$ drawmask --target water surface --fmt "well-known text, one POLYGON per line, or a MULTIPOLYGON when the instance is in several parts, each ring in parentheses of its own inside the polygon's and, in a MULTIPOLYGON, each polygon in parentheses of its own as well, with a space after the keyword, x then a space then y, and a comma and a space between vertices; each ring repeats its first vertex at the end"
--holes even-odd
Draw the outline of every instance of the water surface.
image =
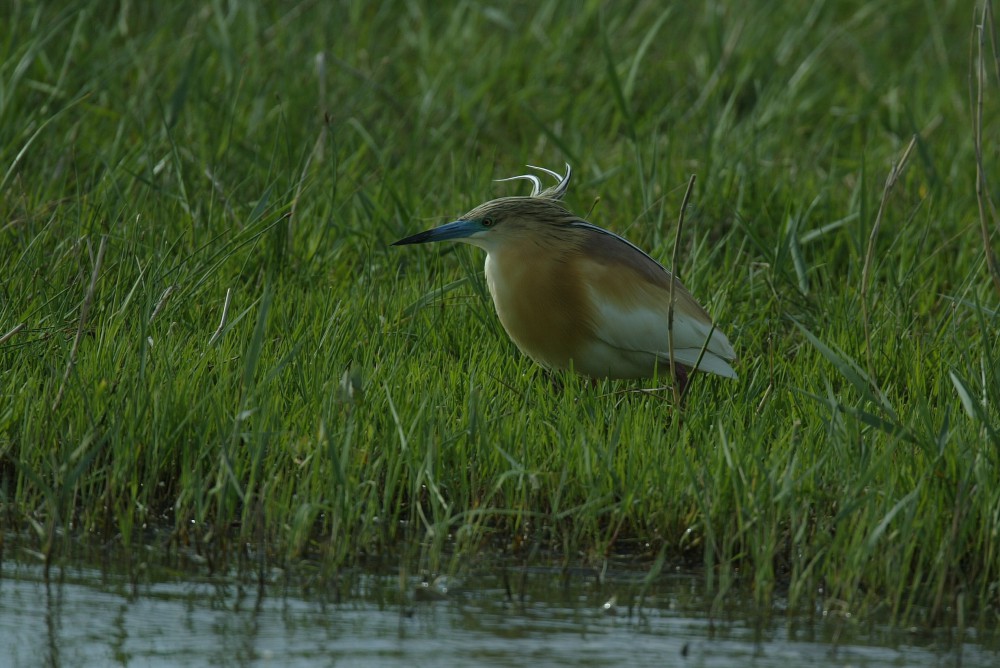
POLYGON ((814 666, 1000 666, 1000 655, 973 631, 917 633, 871 626, 864 627, 819 613, 805 620, 775 614, 765 621, 738 605, 712 616, 698 576, 680 574, 660 579, 638 607, 638 576, 599 579, 580 575, 565 577, 555 570, 508 571, 422 585, 421 578, 360 573, 345 574, 336 581, 291 582, 279 572, 270 572, 264 585, 231 576, 208 577, 176 572, 149 573, 131 579, 87 566, 53 568, 47 583, 41 565, 4 560, 0 592, 0 666, 434 666, 665 666, 814 666))

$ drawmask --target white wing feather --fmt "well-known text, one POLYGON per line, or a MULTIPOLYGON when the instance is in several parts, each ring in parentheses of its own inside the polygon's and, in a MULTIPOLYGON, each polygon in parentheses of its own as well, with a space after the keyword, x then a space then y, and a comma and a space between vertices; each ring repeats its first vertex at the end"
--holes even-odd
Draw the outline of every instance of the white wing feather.
MULTIPOLYGON (((646 364, 652 366, 658 360, 660 365, 669 364, 668 314, 666 307, 653 309, 636 303, 630 308, 623 308, 596 294, 591 290, 591 299, 595 309, 595 334, 605 344, 616 351, 636 354, 636 362, 647 356, 646 364)), ((697 369, 736 379, 737 375, 727 361, 736 358, 735 352, 725 335, 720 331, 700 321, 695 320, 679 310, 675 310, 673 326, 673 349, 675 361, 689 368, 694 368, 697 362, 697 369)))

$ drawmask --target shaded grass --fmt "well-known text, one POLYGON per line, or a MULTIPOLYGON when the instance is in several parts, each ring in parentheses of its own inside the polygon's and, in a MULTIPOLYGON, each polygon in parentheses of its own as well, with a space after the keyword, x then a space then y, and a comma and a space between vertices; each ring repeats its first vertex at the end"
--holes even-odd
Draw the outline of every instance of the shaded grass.
MULTIPOLYGON (((780 2, 663 10, 655 4, 314 3, 143 7, 82 0, 61 5, 14 2, 0 22, 0 258, 0 336, 26 325, 0 344, 0 468, 5 528, 30 531, 42 554, 58 556, 63 534, 135 545, 149 526, 173 525, 171 545, 207 556, 216 567, 249 548, 270 564, 316 554, 332 569, 370 555, 392 555, 430 570, 461 569, 463 556, 483 550, 598 565, 611 553, 629 552, 656 570, 668 564, 700 564, 714 592, 747 582, 764 607, 780 594, 794 607, 918 624, 997 622, 1000 523, 997 298, 985 266, 976 205, 968 73, 971 19, 968 7, 917 3, 813 3, 806 11, 780 2), (579 178, 566 198, 571 207, 666 259, 673 249, 673 227, 690 173, 697 176, 675 269, 733 340, 741 357, 738 382, 696 377, 682 412, 672 408, 669 392, 641 393, 639 384, 546 378, 513 348, 493 314, 478 255, 464 248, 389 249, 389 242, 510 190, 489 183, 530 163, 557 166, 570 159, 579 178), (886 176, 914 135, 915 149, 881 213, 879 233, 867 252, 886 176), (80 318, 98 264, 88 318, 80 318)), ((995 162, 999 127, 986 112, 981 131, 987 173, 995 162)), ((995 108, 996 78, 989 77, 984 104, 995 108)))

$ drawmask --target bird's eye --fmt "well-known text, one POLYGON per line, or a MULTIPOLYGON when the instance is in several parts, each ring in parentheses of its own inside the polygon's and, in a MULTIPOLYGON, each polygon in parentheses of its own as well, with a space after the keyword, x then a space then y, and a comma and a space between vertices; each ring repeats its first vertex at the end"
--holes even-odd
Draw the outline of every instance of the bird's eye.
POLYGON ((487 217, 482 220, 482 225, 487 228, 492 227, 495 223, 495 219, 491 217, 487 217))

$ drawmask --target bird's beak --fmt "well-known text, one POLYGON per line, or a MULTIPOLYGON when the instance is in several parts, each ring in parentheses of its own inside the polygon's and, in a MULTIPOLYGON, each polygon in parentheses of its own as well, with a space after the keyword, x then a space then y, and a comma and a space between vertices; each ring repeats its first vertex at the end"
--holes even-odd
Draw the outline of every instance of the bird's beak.
POLYGON ((458 220, 433 229, 422 232, 397 241, 392 244, 394 246, 416 244, 458 239, 471 236, 481 229, 474 221, 458 220))

